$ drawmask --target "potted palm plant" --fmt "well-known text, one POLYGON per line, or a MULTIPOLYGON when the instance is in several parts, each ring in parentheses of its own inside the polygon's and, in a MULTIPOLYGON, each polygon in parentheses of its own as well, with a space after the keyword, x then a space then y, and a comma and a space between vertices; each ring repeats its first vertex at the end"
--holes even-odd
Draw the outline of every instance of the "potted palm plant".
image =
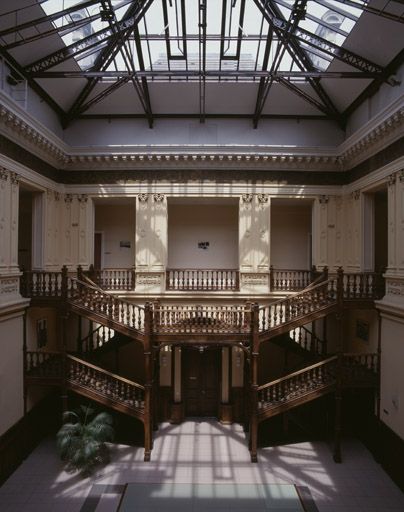
POLYGON ((95 466, 100 463, 105 463, 109 460, 107 447, 104 443, 112 441, 114 437, 113 420, 109 413, 103 412, 96 414, 94 410, 87 406, 81 406, 77 412, 71 411, 66 411, 63 415, 63 424, 57 434, 57 447, 62 460, 66 462, 68 470, 77 470, 86 475, 92 472, 95 466))

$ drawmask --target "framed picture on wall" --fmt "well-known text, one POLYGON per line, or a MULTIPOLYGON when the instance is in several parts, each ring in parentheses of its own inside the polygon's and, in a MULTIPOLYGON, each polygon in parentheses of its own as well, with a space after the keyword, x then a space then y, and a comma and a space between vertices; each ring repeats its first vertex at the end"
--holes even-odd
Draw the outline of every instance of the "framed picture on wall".
POLYGON ((45 347, 47 343, 47 319, 40 319, 38 320, 37 321, 36 329, 37 339, 37 345, 38 349, 45 347))
POLYGON ((369 335, 370 325, 368 322, 358 319, 356 321, 356 337, 362 340, 363 341, 368 342, 369 340, 369 335))

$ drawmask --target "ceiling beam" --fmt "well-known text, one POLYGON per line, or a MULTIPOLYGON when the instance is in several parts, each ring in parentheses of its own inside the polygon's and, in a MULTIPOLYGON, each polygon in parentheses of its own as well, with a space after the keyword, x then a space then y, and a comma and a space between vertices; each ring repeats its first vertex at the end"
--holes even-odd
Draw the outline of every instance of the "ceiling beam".
MULTIPOLYGON (((84 104, 98 82, 98 77, 93 77, 87 82, 65 116, 63 124, 66 126, 75 118, 81 107, 84 104)), ((99 71, 107 68, 112 63, 120 48, 120 44, 114 39, 108 41, 107 45, 100 53, 97 57, 94 63, 93 69, 99 71)), ((128 19, 136 20, 133 26, 136 26, 143 17, 154 0, 140 0, 133 3, 128 9, 121 21, 125 22, 128 19)), ((125 32, 125 36, 129 36, 130 30, 125 32)))
POLYGON ((50 23, 60 18, 68 15, 72 13, 86 8, 99 3, 99 0, 89 0, 79 4, 75 5, 52 14, 47 15, 19 24, 14 25, 6 29, 0 30, 0 37, 3 37, 7 35, 45 23, 50 23))
POLYGON ((123 35, 119 27, 111 1, 112 0, 101 0, 102 8, 102 13, 107 19, 112 31, 117 37, 120 44, 120 53, 126 68, 130 74, 129 73, 129 78, 136 92, 148 118, 149 127, 153 128, 153 120, 150 102, 150 97, 148 91, 146 79, 143 79, 143 84, 139 82, 138 78, 135 74, 135 69, 132 55, 127 45, 128 41, 123 35), (144 83, 146 87, 147 93, 143 87, 144 83))
MULTIPOLYGON (((310 58, 305 49, 301 47, 298 41, 292 38, 289 41, 289 47, 288 51, 291 58, 297 65, 301 71, 318 71, 314 66, 310 58)), ((318 78, 310 77, 309 76, 308 81, 317 95, 328 109, 330 118, 334 118, 341 127, 343 122, 338 110, 329 96, 321 84, 318 78)), ((282 32, 268 20, 273 18, 282 19, 286 22, 283 17, 283 15, 278 6, 273 2, 267 2, 265 8, 259 0, 254 0, 255 4, 261 12, 263 16, 274 30, 277 35, 280 39, 283 37, 282 32)))
MULTIPOLYGON (((300 20, 304 18, 306 10, 307 0, 295 0, 291 10, 289 18, 287 22, 287 33, 277 45, 275 50, 275 54, 270 71, 273 73, 278 70, 282 62, 285 53, 286 53, 290 35, 298 24, 300 20)), ((254 128, 257 128, 259 119, 265 105, 265 103, 275 78, 270 74, 264 81, 264 83, 261 82, 258 90, 253 121, 254 128)))
MULTIPOLYGON (((404 18, 403 14, 399 15, 396 15, 390 12, 372 7, 370 5, 351 0, 336 0, 337 2, 359 9, 365 12, 379 16, 390 20, 395 22, 404 23, 404 18)), ((402 3, 401 1, 397 3, 402 3)))
MULTIPOLYGON (((34 62, 25 66, 25 70, 29 73, 39 71, 43 71, 59 64, 67 60, 77 56, 91 48, 105 42, 115 44, 117 39, 117 34, 109 27, 100 30, 80 40, 62 48, 51 54, 41 58, 34 62)), ((124 18, 120 21, 116 23, 117 28, 126 36, 140 20, 152 2, 154 0, 137 0, 132 7, 134 14, 124 18)), ((109 49, 112 44, 108 44, 109 49)))
POLYGON ((394 78, 394 74, 397 70, 404 62, 404 50, 401 50, 391 62, 387 65, 382 74, 375 78, 373 82, 355 99, 343 113, 345 120, 347 120, 352 113, 365 101, 370 97, 375 94, 382 84, 387 82, 389 85, 396 86, 400 85, 402 83, 394 78))
POLYGON ((199 98, 200 122, 205 123, 206 107, 206 39, 207 17, 207 4, 206 0, 199 0, 198 18, 199 34, 199 98))
MULTIPOLYGON (((337 45, 309 31, 297 26, 290 34, 293 39, 306 44, 333 58, 335 58, 345 63, 362 71, 373 72, 377 72, 382 73, 383 67, 345 48, 337 45)), ((276 16, 271 12, 270 7, 271 2, 267 0, 253 0, 264 15, 268 23, 274 26, 275 29, 288 36, 289 32, 287 21, 276 16)))
MULTIPOLYGON (((379 73, 366 73, 354 71, 276 71, 272 72, 268 70, 205 70, 204 74, 207 78, 212 77, 228 77, 247 78, 251 79, 258 78, 265 78, 272 75, 274 78, 305 79, 311 78, 326 79, 374 79, 383 76, 379 73)), ((41 72, 32 74, 33 78, 46 78, 50 79, 59 78, 85 78, 114 79, 122 77, 129 77, 133 74, 125 70, 119 71, 86 71, 71 71, 41 72)), ((198 78, 201 73, 199 70, 182 70, 159 70, 149 71, 143 70, 132 73, 141 79, 143 77, 152 79, 159 78, 198 78)))

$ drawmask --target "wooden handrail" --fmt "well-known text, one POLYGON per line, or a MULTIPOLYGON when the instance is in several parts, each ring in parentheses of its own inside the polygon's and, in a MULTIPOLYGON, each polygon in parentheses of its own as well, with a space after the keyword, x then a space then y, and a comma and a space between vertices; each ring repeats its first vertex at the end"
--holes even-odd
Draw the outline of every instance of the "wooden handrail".
POLYGON ((87 367, 100 372, 110 377, 118 380, 135 387, 140 389, 144 391, 145 387, 142 385, 121 376, 108 371, 102 368, 90 363, 89 362, 76 357, 71 355, 67 355, 67 359, 74 361, 87 367))
POLYGON ((307 367, 270 382, 265 384, 258 387, 259 392, 260 391, 269 387, 286 381, 294 377, 301 375, 310 371, 314 369, 325 365, 337 360, 337 356, 333 356, 327 359, 326 359, 307 367))

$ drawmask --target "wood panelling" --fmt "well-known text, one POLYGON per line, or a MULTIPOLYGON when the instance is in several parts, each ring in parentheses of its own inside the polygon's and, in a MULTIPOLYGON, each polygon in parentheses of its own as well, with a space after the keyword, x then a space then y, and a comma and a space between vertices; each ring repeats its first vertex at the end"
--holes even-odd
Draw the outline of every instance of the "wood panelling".
POLYGON ((52 394, 44 399, 31 410, 12 427, 0 437, 0 486, 30 453, 41 440, 52 432, 55 432, 61 421, 60 397, 56 394, 52 394))

